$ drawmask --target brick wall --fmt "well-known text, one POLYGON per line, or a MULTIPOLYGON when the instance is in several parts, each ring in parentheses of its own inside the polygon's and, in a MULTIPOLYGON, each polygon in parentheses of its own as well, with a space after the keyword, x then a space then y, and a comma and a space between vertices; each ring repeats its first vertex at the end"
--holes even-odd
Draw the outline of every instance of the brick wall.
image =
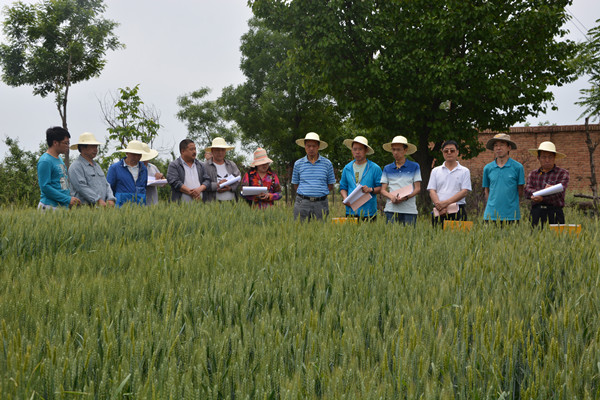
MULTIPOLYGON (((556 145, 557 151, 565 153, 568 157, 557 161, 557 165, 568 170, 570 174, 570 182, 569 189, 574 193, 592 193, 589 184, 590 169, 589 160, 589 154, 585 140, 585 125, 566 125, 558 126, 512 127, 509 133, 511 138, 517 145, 517 150, 511 150, 510 156, 524 165, 526 178, 530 171, 540 167, 537 158, 529 154, 528 149, 537 148, 542 141, 551 141, 556 145)), ((474 179, 481 181, 482 172, 485 165, 493 160, 493 152, 487 149, 477 157, 469 160, 460 160, 461 164, 469 168, 474 179)), ((600 124, 590 124, 589 129, 592 139, 596 141, 600 140, 600 124)), ((600 181, 600 146, 595 153, 596 178, 600 181)), ((487 131, 481 133, 479 137, 480 142, 484 145, 496 133, 487 131)))

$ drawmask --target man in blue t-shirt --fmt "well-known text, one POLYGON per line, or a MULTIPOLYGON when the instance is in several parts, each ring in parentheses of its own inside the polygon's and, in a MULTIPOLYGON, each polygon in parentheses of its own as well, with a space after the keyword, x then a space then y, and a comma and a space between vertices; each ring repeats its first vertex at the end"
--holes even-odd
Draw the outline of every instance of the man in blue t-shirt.
POLYGON ((55 209, 60 206, 67 207, 80 204, 80 200, 70 195, 68 176, 66 167, 59 155, 68 153, 70 141, 70 135, 68 131, 61 127, 51 127, 46 132, 46 139, 48 146, 48 150, 40 158, 37 165, 38 181, 41 197, 37 208, 42 210, 51 209, 55 209))
POLYGON ((367 159, 366 156, 374 154, 374 150, 370 147, 366 138, 362 136, 358 136, 353 139, 347 139, 342 143, 351 150, 353 155, 354 159, 343 168, 340 184, 340 191, 343 201, 360 185, 362 194, 369 194, 370 199, 355 210, 350 205, 346 204, 346 217, 356 217, 365 220, 375 221, 377 214, 377 199, 376 195, 381 192, 381 182, 382 170, 377 164, 367 159))
POLYGON ((293 168, 292 179, 292 186, 296 194, 294 209, 294 219, 300 218, 300 220, 321 219, 329 214, 328 195, 333 188, 335 181, 335 177, 332 163, 326 158, 319 154, 319 150, 325 149, 328 145, 325 141, 321 141, 318 133, 310 132, 306 134, 305 138, 296 140, 296 144, 304 148, 306 152, 306 156, 296 161, 293 168))
POLYGON ((486 148, 494 152, 495 160, 485 166, 483 172, 483 179, 482 183, 487 201, 484 216, 484 221, 496 221, 512 223, 520 220, 519 198, 523 193, 523 189, 525 182, 523 165, 511 158, 509 153, 511 149, 517 149, 517 144, 510 140, 510 135, 501 133, 496 135, 486 143, 486 148))

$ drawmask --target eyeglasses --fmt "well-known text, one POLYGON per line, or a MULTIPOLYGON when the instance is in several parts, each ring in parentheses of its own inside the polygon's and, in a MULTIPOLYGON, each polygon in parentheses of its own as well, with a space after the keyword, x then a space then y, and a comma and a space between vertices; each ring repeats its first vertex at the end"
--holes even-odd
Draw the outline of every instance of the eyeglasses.
POLYGON ((442 153, 450 154, 454 153, 458 150, 454 149, 446 149, 442 151, 444 152, 442 153))

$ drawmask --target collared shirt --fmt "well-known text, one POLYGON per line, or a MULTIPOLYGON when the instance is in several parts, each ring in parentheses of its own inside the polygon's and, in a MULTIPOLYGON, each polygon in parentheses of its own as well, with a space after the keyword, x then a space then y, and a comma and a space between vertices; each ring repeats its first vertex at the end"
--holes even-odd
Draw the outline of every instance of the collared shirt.
POLYGON ((41 196, 40 202, 46 205, 54 207, 61 206, 68 207, 71 199, 68 180, 67 170, 62 158, 53 156, 48 153, 44 153, 40 158, 37 165, 38 179, 38 183, 40 188, 41 196))
POLYGON ((562 184, 565 190, 563 192, 543 197, 543 201, 535 204, 547 205, 559 207, 565 207, 565 192, 568 185, 570 176, 568 170, 555 166, 550 171, 544 172, 540 168, 536 170, 531 171, 528 176, 527 183, 524 189, 525 196, 529 199, 532 197, 533 192, 543 189, 548 185, 562 184))
POLYGON ((483 172, 482 188, 489 188, 489 194, 487 203, 484 214, 484 220, 520 220, 520 215, 518 185, 525 185, 523 165, 511 158, 509 158, 503 167, 499 167, 495 160, 485 166, 483 172))
POLYGON ((102 169, 93 159, 91 163, 82 156, 80 156, 73 161, 68 171, 73 196, 79 198, 83 204, 96 204, 99 200, 108 201, 116 201, 115 197, 102 169))
MULTIPOLYGON (((457 166, 452 170, 448 169, 445 162, 440 166, 436 167, 432 170, 427 188, 427 190, 435 190, 440 201, 447 200, 462 190, 466 189, 470 192, 472 189, 469 169, 462 166, 457 161, 457 166)), ((460 199, 456 204, 466 204, 465 198, 460 199)))
POLYGON ((298 185, 297 193, 309 197, 320 197, 327 196, 329 192, 328 184, 335 184, 335 177, 332 163, 320 154, 314 164, 309 161, 307 156, 300 159, 295 162, 292 175, 292 184, 298 185))
POLYGON ((260 199, 256 195, 250 196, 244 196, 248 201, 258 206, 258 208, 266 208, 273 205, 275 201, 281 199, 281 186, 277 175, 269 169, 264 178, 261 178, 257 170, 256 169, 252 169, 245 174, 242 180, 242 185, 245 186, 267 187, 269 196, 269 198, 264 200, 260 199))
MULTIPOLYGON (((381 179, 381 184, 385 183, 388 184, 387 192, 391 192, 409 185, 414 185, 414 183, 422 181, 421 173, 419 164, 413 161, 405 160, 404 164, 399 169, 394 162, 384 167, 381 179)), ((383 212, 390 212, 408 214, 418 214, 415 195, 407 200, 396 204, 392 203, 388 198, 383 212)))
MULTIPOLYGON (((151 205, 158 204, 158 188, 155 186, 146 186, 146 204, 151 205)), ((155 178, 156 174, 161 172, 153 163, 149 163, 146 165, 148 173, 148 177, 155 178)))
MULTIPOLYGON (((182 159, 182 163, 185 174, 185 176, 183 184, 190 189, 195 189, 201 186, 196 166, 194 163, 190 166, 182 159)), ((181 201, 186 202, 190 202, 194 199, 190 195, 182 193, 181 201)))

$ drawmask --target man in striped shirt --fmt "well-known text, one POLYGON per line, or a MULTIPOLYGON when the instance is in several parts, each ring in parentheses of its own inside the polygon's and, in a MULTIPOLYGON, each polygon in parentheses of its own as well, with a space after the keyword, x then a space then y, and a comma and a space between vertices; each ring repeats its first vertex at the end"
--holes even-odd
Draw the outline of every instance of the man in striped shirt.
POLYGON ((296 195, 294 210, 294 219, 300 218, 301 221, 307 219, 321 219, 329 214, 328 197, 329 192, 332 190, 335 179, 332 163, 325 157, 319 155, 319 150, 323 150, 328 146, 326 142, 320 140, 319 135, 313 132, 306 133, 305 138, 296 140, 297 144, 305 149, 307 155, 295 162, 292 177, 292 185, 296 195))

